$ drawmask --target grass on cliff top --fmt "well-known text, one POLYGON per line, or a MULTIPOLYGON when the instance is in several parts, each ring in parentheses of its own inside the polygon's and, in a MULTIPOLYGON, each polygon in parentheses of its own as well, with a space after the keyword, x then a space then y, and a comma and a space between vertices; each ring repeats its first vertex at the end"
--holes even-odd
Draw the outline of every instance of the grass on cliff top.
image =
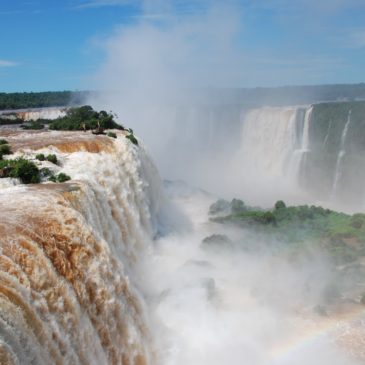
POLYGON ((231 203, 221 200, 214 204, 210 208, 211 220, 219 223, 232 224, 236 226, 254 231, 254 232, 266 235, 271 240, 275 240, 282 243, 292 245, 302 245, 308 242, 313 242, 330 252, 332 256, 340 261, 352 261, 358 257, 365 255, 365 214, 358 214, 350 215, 315 206, 287 206, 281 201, 277 202, 274 208, 267 210, 246 206, 242 201, 234 199, 231 203))

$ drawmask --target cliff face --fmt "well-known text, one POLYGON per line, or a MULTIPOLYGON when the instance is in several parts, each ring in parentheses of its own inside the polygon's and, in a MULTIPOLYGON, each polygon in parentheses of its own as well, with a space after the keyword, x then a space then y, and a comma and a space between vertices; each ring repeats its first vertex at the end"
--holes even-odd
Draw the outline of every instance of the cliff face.
POLYGON ((155 230, 153 220, 157 216, 160 184, 157 172, 141 147, 136 147, 119 133, 117 139, 81 133, 46 132, 29 134, 8 132, 6 137, 16 154, 26 155, 29 160, 37 153, 56 153, 61 166, 56 168, 72 176, 71 182, 60 184, 48 183, 10 186, 0 191, 0 364, 150 364, 152 359, 149 336, 142 304, 131 275, 136 258, 146 249, 155 230))

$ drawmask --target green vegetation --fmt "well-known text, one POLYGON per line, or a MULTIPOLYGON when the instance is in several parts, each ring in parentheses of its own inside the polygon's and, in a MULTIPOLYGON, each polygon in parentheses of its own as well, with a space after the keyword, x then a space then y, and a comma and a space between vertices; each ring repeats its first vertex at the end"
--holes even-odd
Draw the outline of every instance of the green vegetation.
POLYGON ((6 177, 19 178, 23 184, 37 183, 41 182, 40 181, 40 172, 38 168, 34 163, 23 158, 19 158, 14 160, 0 160, 0 177, 2 178, 6 177))
POLYGON ((46 159, 44 154, 42 153, 40 154, 38 154, 34 157, 38 160, 41 161, 45 161, 45 159, 46 159))
POLYGON ((12 154, 11 149, 8 143, 5 139, 1 139, 0 142, 0 160, 2 160, 4 155, 12 154))
POLYGON ((22 129, 29 130, 39 130, 44 129, 44 124, 38 120, 37 121, 33 121, 28 124, 25 124, 21 126, 22 129))
POLYGON ((128 139, 134 144, 138 146, 138 141, 134 135, 133 132, 128 135, 126 135, 127 140, 128 139))
MULTIPOLYGON (((22 183, 26 184, 35 183, 39 183, 43 180, 47 179, 54 182, 62 183, 71 179, 71 177, 64 173, 60 173, 56 175, 48 168, 44 168, 38 169, 36 164, 22 157, 16 159, 0 160, 0 178, 19 178, 22 183)), ((52 154, 46 156, 42 153, 36 155, 36 160, 43 161, 47 160, 55 164, 57 163, 57 157, 52 154)), ((8 145, 4 144, 0 144, 0 148, 8 145)))
POLYGON ((44 161, 46 160, 54 164, 56 164, 58 163, 57 156, 54 154, 49 154, 46 156, 42 153, 35 155, 35 158, 40 161, 44 161))
POLYGON ((0 117, 0 127, 1 125, 5 125, 22 124, 24 122, 23 119, 15 117, 14 118, 10 118, 0 117))
POLYGON ((57 156, 54 154, 50 154, 46 156, 46 160, 54 164, 57 164, 58 163, 57 156))
POLYGON ((113 138, 117 138, 117 137, 116 133, 112 132, 109 132, 108 131, 107 136, 113 138))
POLYGON ((87 96, 89 94, 86 92, 59 91, 61 92, 46 92, 12 93, 0 93, 0 110, 14 109, 35 108, 41 107, 62 106, 70 105, 71 104, 76 105, 80 105, 87 96))
POLYGON ((3 144, 1 145, 0 146, 0 155, 6 155, 11 153, 10 146, 7 144, 3 144))
POLYGON ((219 200, 211 205, 209 209, 209 214, 212 215, 227 213, 231 211, 231 206, 229 202, 223 199, 219 199, 219 200))
POLYGON ((358 214, 350 215, 315 206, 291 206, 287 207, 284 202, 278 201, 273 209, 269 210, 265 210, 246 206, 240 203, 241 211, 233 211, 232 206, 237 206, 237 202, 233 201, 230 203, 221 201, 214 203, 210 208, 211 220, 220 223, 232 224, 249 230, 253 232, 267 236, 268 241, 275 242, 280 242, 288 247, 305 248, 307 243, 311 243, 322 249, 326 250, 336 262, 350 262, 354 260, 359 256, 365 255, 365 214, 358 214), (220 210, 216 210, 217 206, 224 207, 226 213, 229 205, 230 212, 220 216, 220 210))
POLYGON ((48 168, 44 167, 46 168, 41 168, 40 171, 40 175, 41 179, 45 179, 49 178, 48 179, 53 176, 53 175, 52 171, 48 168))
POLYGON ((48 168, 42 168, 40 171, 40 175, 43 180, 46 179, 49 181, 51 181, 57 183, 62 183, 67 181, 71 179, 72 178, 68 175, 62 172, 57 175, 56 175, 48 168))
POLYGON ((100 128, 105 129, 119 129, 124 130, 124 127, 118 124, 114 120, 114 116, 110 113, 103 111, 98 112, 94 110, 91 106, 86 105, 81 107, 76 108, 72 108, 68 110, 66 116, 57 119, 53 121, 48 125, 51 130, 87 130, 100 128))
POLYGON ((60 173, 57 175, 52 175, 49 177, 49 181, 61 183, 65 182, 71 179, 71 177, 64 173, 60 173))
POLYGON ((64 173, 61 173, 57 175, 57 178, 58 182, 62 183, 63 182, 70 180, 71 178, 70 176, 64 173))
POLYGON ((283 209, 287 207, 286 206, 285 203, 281 200, 280 200, 276 202, 274 208, 275 206, 275 210, 283 209))

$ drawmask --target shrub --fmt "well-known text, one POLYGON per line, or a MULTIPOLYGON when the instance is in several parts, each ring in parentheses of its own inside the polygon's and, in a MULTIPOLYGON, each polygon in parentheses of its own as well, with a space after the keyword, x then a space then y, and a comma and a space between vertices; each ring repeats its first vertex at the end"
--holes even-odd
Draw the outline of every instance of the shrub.
POLYGON ((48 161, 54 164, 57 164, 58 160, 57 161, 57 156, 54 154, 50 154, 46 156, 47 161, 48 161))
POLYGON ((247 210, 247 208, 242 200, 238 199, 233 199, 231 202, 231 208, 232 214, 237 214, 248 211, 247 210))
POLYGON ((45 159, 46 159, 44 154, 40 153, 42 154, 38 154, 34 157, 38 160, 41 161, 45 161, 45 159))
POLYGON ((271 212, 269 211, 265 211, 267 212, 254 212, 252 215, 253 219, 258 223, 260 223, 266 225, 271 224, 275 225, 277 224, 275 215, 271 212))
POLYGON ((0 155, 4 155, 11 154, 10 146, 7 144, 1 144, 0 147, 0 155))
POLYGON ((313 210, 312 210, 306 205, 302 206, 299 206, 297 212, 297 214, 298 218, 304 220, 308 219, 312 219, 314 218, 314 214, 313 210))
POLYGON ((49 181, 61 183, 65 182, 71 179, 71 177, 64 173, 60 173, 57 175, 52 175, 49 177, 49 181))
POLYGON ((12 117, 0 117, 0 125, 9 125, 22 124, 23 122, 24 121, 20 118, 12 117))
POLYGON ((112 132, 109 132, 108 131, 107 136, 113 138, 117 138, 117 137, 116 133, 112 132))
POLYGON ((53 176, 53 174, 51 170, 49 168, 45 167, 45 168, 40 169, 40 174, 41 178, 45 178, 53 176))
POLYGON ((275 210, 277 210, 281 209, 286 208, 286 206, 284 202, 285 201, 280 200, 276 202, 275 205, 275 210))
MULTIPOLYGON (((0 144, 0 160, 2 160, 4 155, 7 155, 12 153, 9 145, 7 144, 0 144)), ((4 139, 3 141, 5 141, 4 139)))
POLYGON ((357 213, 352 216, 351 219, 350 223, 352 227, 356 229, 360 229, 364 224, 365 222, 365 214, 357 213))
POLYGON ((230 203, 227 201, 223 199, 219 199, 209 207, 209 214, 212 215, 223 213, 228 214, 230 211, 230 203))
POLYGON ((43 124, 38 121, 34 121, 29 124, 23 125, 20 127, 26 130, 39 130, 44 129, 44 124, 43 124))
POLYGON ((62 183, 71 179, 71 177, 64 173, 60 173, 59 175, 58 173, 57 180, 58 182, 62 183))
POLYGON ((138 141, 133 134, 130 134, 125 137, 128 139, 134 144, 138 146, 138 141))
POLYGON ((40 173, 38 167, 34 163, 23 158, 20 158, 16 160, 9 160, 8 165, 11 169, 9 176, 15 178, 20 178, 21 182, 25 184, 36 183, 40 183, 40 173))
POLYGON ((8 144, 7 140, 4 139, 0 139, 0 145, 3 145, 8 144))

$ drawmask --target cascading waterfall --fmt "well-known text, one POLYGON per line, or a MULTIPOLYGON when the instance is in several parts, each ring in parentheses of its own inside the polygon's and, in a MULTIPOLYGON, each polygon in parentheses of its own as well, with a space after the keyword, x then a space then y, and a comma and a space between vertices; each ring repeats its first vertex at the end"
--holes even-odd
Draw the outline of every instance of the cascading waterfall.
POLYGON ((245 164, 268 175, 280 177, 284 176, 296 180, 301 165, 305 156, 309 151, 309 127, 312 110, 312 107, 306 109, 302 107, 294 107, 280 108, 267 107, 251 110, 244 119, 240 153, 245 164))
MULTIPOLYGON (((81 140, 85 136, 79 135, 81 142, 68 141, 66 133, 63 141, 56 149, 51 146, 37 151, 56 153, 62 164, 62 170, 72 176, 72 182, 65 184, 41 184, 28 187, 14 186, 0 190, 0 248, 0 364, 21 364, 124 364, 143 365, 152 363, 152 345, 143 303, 136 287, 133 272, 135 263, 147 247, 156 230, 155 219, 159 208, 160 182, 157 172, 141 147, 135 147, 122 135, 110 145, 110 137, 101 137, 94 142, 104 152, 96 153, 86 152, 91 145, 81 140), (77 149, 72 153, 61 153, 77 149)), ((9 141, 15 146, 22 136, 10 137, 9 141)), ((31 158, 35 153, 26 148, 21 151, 31 158)), ((39 134, 43 142, 51 136, 39 134)))
POLYGON ((53 120, 66 115, 66 107, 59 108, 61 107, 49 107, 47 108, 36 108, 28 109, 14 110, 10 110, 0 111, 0 115, 5 118, 12 119, 16 117, 21 119, 25 121, 32 121, 40 119, 48 119, 53 120))
POLYGON ((335 172, 334 177, 332 189, 332 198, 335 197, 337 192, 339 183, 342 175, 343 163, 343 159, 346 153, 345 146, 346 148, 346 139, 348 131, 351 121, 351 110, 349 110, 347 120, 342 133, 340 143, 340 148, 336 162, 335 172))
MULTIPOLYGON (((157 231, 158 217, 161 214, 161 178, 141 146, 137 147, 125 139, 122 131, 115 140, 105 136, 95 137, 86 133, 37 132, 27 136, 22 134, 6 136, 16 151, 33 159, 35 153, 56 153, 61 167, 42 161, 42 165, 72 175, 73 180, 65 184, 41 184, 27 187, 10 183, 0 191, 0 364, 251 365, 304 365, 317 362, 322 364, 349 365, 358 364, 328 340, 337 339, 345 323, 337 322, 323 332, 321 326, 328 326, 328 319, 313 315, 313 309, 329 281, 326 265, 320 257, 298 265, 274 254, 259 252, 257 255, 249 248, 261 243, 247 232, 209 221, 208 208, 216 198, 201 190, 170 182, 171 206, 179 206, 178 213, 174 209, 167 209, 172 222, 167 221, 167 229, 157 231), (204 238, 221 231, 232 239, 232 244, 222 249, 203 245, 204 238), (180 230, 175 230, 168 226, 168 223, 174 223, 180 230)), ((272 146, 280 142, 285 143, 287 137, 292 143, 276 150, 281 163, 273 167, 273 172, 281 173, 294 151, 309 151, 309 129, 311 109, 295 109, 276 110, 277 122, 273 129, 262 115, 253 113, 253 119, 265 128, 272 146)))
MULTIPOLYGON (((300 140, 299 144, 299 148, 297 148, 293 151, 293 155, 290 159, 290 167, 289 169, 292 180, 297 181, 300 185, 301 171, 305 170, 306 160, 307 155, 310 151, 309 146, 309 129, 313 107, 309 107, 311 108, 306 109, 304 113, 304 117, 302 131, 299 138, 300 140)), ((301 119, 296 119, 297 123, 301 123, 301 119)), ((300 108, 297 112, 299 113, 300 108)), ((299 124, 299 129, 301 127, 299 124)))
POLYGON ((324 147, 326 147, 328 142, 329 136, 331 130, 332 124, 333 123, 332 119, 331 119, 328 125, 328 127, 327 131, 326 136, 323 143, 324 147))
MULTIPOLYGON (((250 111, 244 116, 241 136, 240 147, 236 155, 236 163, 244 171, 243 182, 251 181, 246 189, 250 191, 259 189, 262 196, 266 193, 270 196, 285 196, 297 194, 300 187, 300 173, 305 164, 305 160, 309 150, 309 129, 312 111, 312 107, 264 107, 250 111)), ((258 197, 261 204, 267 204, 258 197)))
POLYGON ((259 173, 264 174, 269 174, 273 176, 283 176, 288 161, 296 145, 297 137, 295 127, 297 108, 262 108, 251 110, 244 119, 240 154, 244 162, 245 168, 248 167, 250 171, 255 170, 259 173))

